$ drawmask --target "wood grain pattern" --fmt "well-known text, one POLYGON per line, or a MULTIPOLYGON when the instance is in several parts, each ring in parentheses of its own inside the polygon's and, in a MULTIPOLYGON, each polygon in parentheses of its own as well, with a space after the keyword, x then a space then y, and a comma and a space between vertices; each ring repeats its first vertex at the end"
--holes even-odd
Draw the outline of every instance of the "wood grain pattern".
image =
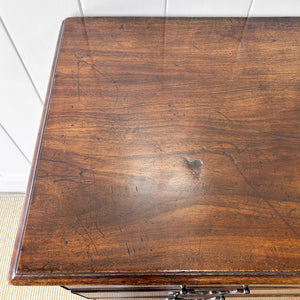
POLYGON ((299 49, 300 21, 296 18, 86 18, 72 18, 66 20, 49 106, 38 163, 34 169, 32 193, 27 194, 28 213, 19 232, 16 251, 13 258, 10 283, 18 284, 178 284, 300 284, 300 211, 299 207, 300 191, 300 53, 299 49))

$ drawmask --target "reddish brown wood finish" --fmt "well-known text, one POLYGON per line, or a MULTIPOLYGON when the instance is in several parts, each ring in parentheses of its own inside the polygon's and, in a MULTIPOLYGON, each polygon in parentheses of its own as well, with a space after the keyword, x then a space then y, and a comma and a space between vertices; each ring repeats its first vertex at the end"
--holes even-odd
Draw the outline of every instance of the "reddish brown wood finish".
POLYGON ((26 198, 24 216, 19 229, 9 280, 14 284, 57 284, 61 285, 86 284, 300 284, 300 130, 300 20, 296 18, 167 18, 72 18, 66 20, 57 63, 49 92, 49 109, 45 108, 40 140, 26 198))

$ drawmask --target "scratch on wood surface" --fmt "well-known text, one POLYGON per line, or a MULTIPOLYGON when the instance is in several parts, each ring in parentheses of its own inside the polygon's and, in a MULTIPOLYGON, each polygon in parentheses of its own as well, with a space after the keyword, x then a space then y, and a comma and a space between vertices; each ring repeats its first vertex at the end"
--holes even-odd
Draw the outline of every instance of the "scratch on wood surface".
POLYGON ((219 113, 221 115, 227 120, 231 122, 233 122, 231 119, 221 112, 219 111, 216 112, 219 113))
POLYGON ((53 183, 65 181, 70 182, 75 182, 76 184, 76 180, 69 178, 63 178, 59 179, 53 180, 53 183))
POLYGON ((82 59, 82 57, 74 56, 77 58, 78 62, 78 96, 80 101, 79 79, 80 78, 79 69, 79 64, 82 63, 83 63, 89 66, 95 71, 102 76, 108 80, 113 84, 115 91, 115 104, 117 104, 119 99, 119 89, 117 80, 114 79, 111 74, 103 70, 101 70, 93 64, 90 63, 82 59))
POLYGON ((247 178, 244 174, 240 169, 235 159, 232 155, 225 151, 217 151, 208 149, 205 147, 203 147, 203 150, 210 153, 218 155, 222 155, 228 157, 233 163, 236 169, 240 175, 246 183, 258 197, 264 201, 270 208, 283 222, 294 234, 298 239, 299 235, 289 223, 279 212, 270 201, 263 196, 247 178))
POLYGON ((77 88, 78 98, 79 102, 81 102, 80 91, 80 70, 79 72, 80 66, 79 67, 80 63, 80 60, 78 60, 77 65, 77 88))
POLYGON ((114 196, 113 187, 112 186, 110 187, 111 193, 111 201, 112 201, 114 205, 116 205, 116 201, 114 200, 114 196))
POLYGON ((243 153, 244 152, 248 149, 249 145, 248 143, 243 149, 241 149, 235 144, 231 142, 225 142, 225 144, 228 144, 233 146, 238 153, 239 154, 243 153))
POLYGON ((97 222, 94 222, 94 224, 97 230, 102 236, 104 239, 105 236, 103 232, 99 229, 97 222))
POLYGON ((130 256, 131 254, 130 255, 130 250, 126 241, 126 246, 128 255, 130 256))
POLYGON ((78 216, 76 218, 78 224, 81 226, 85 233, 88 238, 92 244, 96 252, 97 254, 98 252, 98 250, 96 245, 93 239, 89 233, 88 232, 84 225, 83 226, 82 222, 78 216))
POLYGON ((236 160, 231 154, 226 151, 217 151, 208 149, 205 147, 203 147, 203 150, 210 153, 219 155, 223 155, 229 157, 231 160, 235 165, 237 164, 236 160))

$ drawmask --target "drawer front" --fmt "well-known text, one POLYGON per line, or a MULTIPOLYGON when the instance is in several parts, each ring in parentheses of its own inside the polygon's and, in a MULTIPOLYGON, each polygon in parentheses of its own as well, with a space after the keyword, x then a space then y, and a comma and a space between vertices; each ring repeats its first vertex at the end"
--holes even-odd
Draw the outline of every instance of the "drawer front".
POLYGON ((132 299, 139 300, 143 299, 147 300, 154 299, 177 300, 211 300, 224 300, 225 298, 233 298, 244 297, 257 299, 260 297, 290 297, 294 299, 300 298, 300 286, 272 286, 268 287, 264 286, 150 286, 144 286, 140 287, 132 286, 96 286, 92 287, 82 286, 70 286, 66 288, 70 289, 72 293, 82 296, 88 299, 132 299))

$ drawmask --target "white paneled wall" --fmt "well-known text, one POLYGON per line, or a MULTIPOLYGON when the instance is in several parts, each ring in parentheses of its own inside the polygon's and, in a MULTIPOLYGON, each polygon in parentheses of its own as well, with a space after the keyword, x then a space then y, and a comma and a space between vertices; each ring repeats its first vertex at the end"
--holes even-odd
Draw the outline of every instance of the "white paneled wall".
POLYGON ((0 148, 0 192, 19 192, 25 191, 42 109, 42 105, 45 96, 57 39, 61 23, 65 18, 75 16, 204 16, 300 16, 300 0, 162 0, 43 0, 29 0, 25 1, 15 0, 0 0, 0 148))
POLYGON ((26 160, 19 150, 11 140, 3 129, 4 128, 0 127, 0 139, 1 143, 0 150, 0 163, 1 167, 0 180, 0 191, 9 192, 15 192, 24 191, 26 187, 26 180, 29 174, 30 167, 30 163, 26 160))
POLYGON ((1 56, 6 58, 0 61, 0 76, 1 80, 0 89, 1 100, 0 119, 2 125, 22 150, 27 159, 31 160, 33 153, 33 149, 32 145, 35 143, 40 117, 42 110, 42 104, 11 42, 4 28, 3 24, 0 23, 0 34, 1 56))
POLYGON ((85 16, 164 16, 165 12, 165 0, 124 0, 90 0, 81 0, 82 4, 83 11, 85 16))
POLYGON ((276 16, 280 17, 295 16, 295 17, 300 16, 300 1, 298 0, 254 0, 250 11, 249 14, 251 17, 267 17, 276 16))
POLYGON ((249 9, 251 5, 252 0, 226 0, 228 1, 220 0, 185 0, 183 5, 183 0, 168 0, 167 7, 167 16, 207 16, 211 17, 220 16, 236 16, 245 17, 248 15, 249 9))

